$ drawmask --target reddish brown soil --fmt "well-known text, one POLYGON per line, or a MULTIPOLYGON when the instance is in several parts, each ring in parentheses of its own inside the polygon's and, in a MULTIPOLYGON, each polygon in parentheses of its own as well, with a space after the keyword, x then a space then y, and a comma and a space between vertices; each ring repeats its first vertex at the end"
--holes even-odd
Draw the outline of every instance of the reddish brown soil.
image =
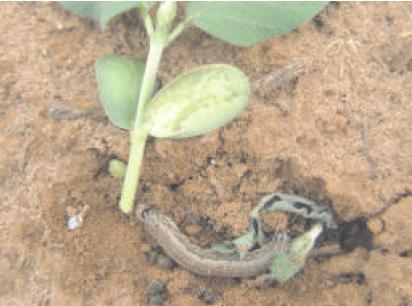
POLYGON ((279 89, 266 88, 252 99, 249 107, 231 124, 207 136, 178 141, 152 139, 147 146, 138 197, 144 202, 153 204, 177 222, 200 245, 228 238, 243 231, 250 210, 264 194, 277 190, 292 191, 333 207, 340 224, 339 235, 331 233, 322 239, 330 245, 340 245, 341 252, 322 260, 310 260, 302 273, 283 286, 256 288, 250 280, 224 280, 200 277, 178 267, 166 268, 150 261, 152 242, 134 216, 126 217, 116 207, 122 182, 109 176, 104 168, 112 155, 127 160, 129 136, 108 121, 99 103, 94 73, 94 59, 103 54, 112 51, 146 59, 147 40, 141 23, 136 21, 133 12, 115 19, 104 34, 93 23, 69 14, 54 3, 1 3, 0 38, 0 286, 0 305, 148 305, 148 289, 156 279, 162 281, 168 289, 164 305, 204 305, 206 300, 217 305, 388 305, 401 306, 412 305, 412 105, 412 52, 411 3, 354 3, 330 4, 317 18, 291 33, 271 39, 249 48, 235 48, 194 28, 186 31, 165 51, 158 76, 164 84, 186 69, 207 63, 230 63, 239 67, 254 81, 295 59, 303 59, 307 64, 306 73, 279 89), (83 226, 74 231, 67 230, 67 212, 86 206, 90 207, 83 226))

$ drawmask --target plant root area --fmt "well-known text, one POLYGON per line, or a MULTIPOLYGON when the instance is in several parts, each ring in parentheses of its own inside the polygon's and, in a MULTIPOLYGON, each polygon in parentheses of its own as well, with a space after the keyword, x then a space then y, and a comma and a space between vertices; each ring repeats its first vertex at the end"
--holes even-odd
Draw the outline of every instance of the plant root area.
MULTIPOLYGON (((104 33, 90 20, 71 15, 55 3, 6 3, 1 3, 0 48, 0 305, 85 305, 292 305, 351 306, 364 305, 401 306, 412 305, 412 62, 411 3, 331 3, 315 18, 294 31, 247 48, 234 47, 195 28, 188 29, 166 49, 158 73, 159 83, 164 85, 182 72, 202 64, 227 63, 235 65, 245 72, 253 84, 260 79, 267 80, 255 90, 248 107, 230 124, 205 136, 183 140, 150 139, 147 146, 136 200, 157 208, 174 220, 193 242, 203 247, 235 237, 246 229, 249 213, 263 195, 277 190, 294 193, 332 207, 340 229, 323 233, 316 248, 334 248, 333 252, 310 258, 303 270, 287 283, 258 286, 251 280, 200 277, 175 265, 152 241, 135 215, 125 216, 117 208, 122 182, 107 173, 108 161, 114 157, 126 161, 128 157, 128 134, 109 123, 99 101, 94 71, 95 58, 113 52, 132 56, 145 61, 149 42, 135 10, 112 20, 104 33), (301 75, 274 89, 270 81, 275 72, 295 60, 302 60, 306 67, 301 75), (83 223, 74 230, 67 229, 68 218, 78 213, 83 213, 83 223)), ((279 214, 265 216, 264 225, 268 232, 282 231, 292 234, 301 232, 308 226, 296 217, 279 214)))

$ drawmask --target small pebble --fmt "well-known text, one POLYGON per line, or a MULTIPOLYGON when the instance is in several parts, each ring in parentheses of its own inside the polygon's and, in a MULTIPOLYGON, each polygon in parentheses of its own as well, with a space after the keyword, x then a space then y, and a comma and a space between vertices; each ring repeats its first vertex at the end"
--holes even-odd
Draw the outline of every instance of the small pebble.
POLYGON ((186 288, 184 289, 185 293, 186 293, 195 298, 200 299, 204 292, 205 288, 203 287, 192 284, 191 284, 186 288))
POLYGON ((185 232, 189 235, 195 235, 199 234, 202 230, 202 227, 197 224, 188 224, 185 228, 185 232))
POLYGON ((167 289, 166 290, 166 286, 162 281, 158 280, 155 280, 152 284, 149 289, 149 294, 151 295, 155 295, 165 293, 167 289))
POLYGON ((223 293, 215 289, 206 289, 203 294, 201 298, 206 304, 213 304, 217 301, 223 298, 223 293))
POLYGON ((167 298, 167 290, 166 286, 163 282, 159 280, 155 280, 150 287, 148 291, 148 296, 149 302, 150 304, 159 305, 163 304, 163 303, 167 298))
POLYGON ((170 269, 174 267, 174 262, 168 257, 162 254, 157 255, 156 264, 165 269, 170 269))
POLYGON ((69 229, 69 230, 73 230, 79 227, 83 224, 86 214, 90 208, 89 205, 85 205, 84 207, 80 209, 80 213, 78 209, 73 208, 75 207, 70 206, 66 207, 66 213, 69 218, 67 225, 69 229))
POLYGON ((80 227, 83 223, 83 218, 81 213, 79 213, 69 218, 68 222, 68 226, 69 230, 73 230, 80 227))
POLYGON ((185 289, 186 294, 187 293, 193 297, 201 300, 207 304, 213 304, 219 300, 223 298, 223 293, 220 291, 216 289, 210 289, 202 286, 194 285, 190 285, 189 287, 185 289))
POLYGON ((384 227, 382 220, 381 220, 378 218, 370 218, 372 219, 368 220, 367 225, 368 229, 374 234, 378 234, 382 232, 384 227))
POLYGON ((348 122, 347 118, 341 115, 337 115, 336 118, 336 122, 339 129, 344 130, 347 126, 348 122))

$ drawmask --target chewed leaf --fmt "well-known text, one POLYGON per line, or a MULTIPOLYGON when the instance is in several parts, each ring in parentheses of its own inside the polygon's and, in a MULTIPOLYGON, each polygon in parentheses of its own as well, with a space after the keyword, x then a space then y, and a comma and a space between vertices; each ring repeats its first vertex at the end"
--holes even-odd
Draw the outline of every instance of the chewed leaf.
POLYGON ((126 129, 131 129, 135 116, 140 88, 144 72, 144 65, 132 58, 114 54, 109 54, 101 57, 96 61, 96 74, 100 98, 106 113, 111 121, 118 127, 126 129))
POLYGON ((201 135, 220 127, 226 124, 239 114, 242 109, 247 105, 250 93, 250 85, 248 80, 244 73, 232 65, 217 64, 199 67, 189 71, 176 78, 159 91, 153 98, 147 108, 147 113, 145 119, 151 136, 162 138, 183 138, 201 135))
POLYGON ((314 16, 325 6, 327 2, 315 2, 309 1, 305 2, 253 1, 246 1, 242 2, 234 1, 194 1, 188 3, 187 12, 188 16, 194 18, 193 23, 203 30, 216 37, 236 45, 243 46, 249 46, 274 36, 289 32, 314 16))
POLYGON ((86 17, 90 17, 99 22, 102 29, 104 29, 106 24, 109 20, 117 15, 134 8, 138 8, 138 2, 128 1, 60 1, 59 4, 71 12, 80 16, 86 17))
POLYGON ((220 253, 225 254, 232 254, 236 252, 236 248, 235 245, 231 242, 225 242, 227 243, 217 244, 212 245, 212 249, 220 253))
POLYGON ((249 226, 249 227, 246 233, 230 241, 228 241, 222 244, 215 244, 212 248, 217 251, 221 253, 225 253, 229 254, 234 253, 239 253, 241 260, 256 244, 256 234, 253 226, 249 226))
POLYGON ((252 249, 256 243, 256 235, 254 231, 253 227, 250 227, 247 232, 243 235, 231 241, 235 244, 237 252, 240 254, 240 258, 242 258, 246 255, 248 251, 252 249))
POLYGON ((289 247, 289 251, 279 254, 277 258, 272 262, 270 269, 270 274, 265 276, 282 283, 285 283, 303 268, 308 254, 313 247, 317 239, 322 231, 322 225, 319 223, 312 227, 309 231, 294 239, 289 247))

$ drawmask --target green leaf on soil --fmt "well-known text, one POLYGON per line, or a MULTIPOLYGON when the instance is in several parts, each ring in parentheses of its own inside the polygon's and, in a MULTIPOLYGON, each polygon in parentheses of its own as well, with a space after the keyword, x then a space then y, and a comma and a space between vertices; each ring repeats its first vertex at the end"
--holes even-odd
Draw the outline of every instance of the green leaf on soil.
POLYGON ((131 130, 136 113, 138 99, 142 80, 144 72, 144 65, 132 58, 127 57, 115 54, 108 54, 99 58, 96 62, 96 74, 100 99, 109 118, 117 127, 131 130))
POLYGON ((193 23, 201 29, 218 38, 239 46, 249 46, 274 36, 286 33, 296 28, 320 12, 327 2, 260 2, 248 1, 244 2, 220 1, 198 1, 190 2, 187 7, 187 15, 194 18, 193 23))

